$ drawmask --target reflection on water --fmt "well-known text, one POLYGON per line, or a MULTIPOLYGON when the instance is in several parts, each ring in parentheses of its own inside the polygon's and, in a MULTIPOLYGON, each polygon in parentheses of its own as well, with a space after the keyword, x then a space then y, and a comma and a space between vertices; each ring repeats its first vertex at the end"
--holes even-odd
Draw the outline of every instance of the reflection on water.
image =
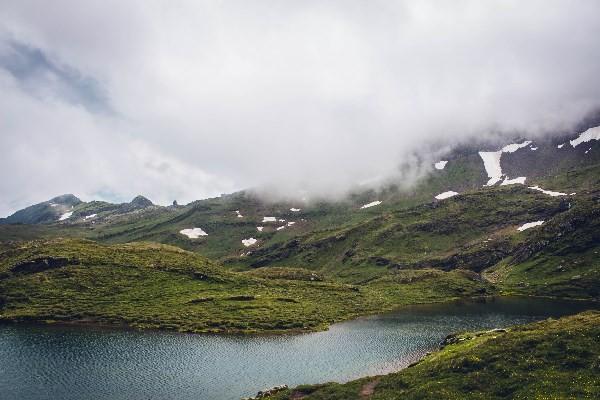
POLYGON ((255 394, 258 390, 280 384, 292 385, 330 381, 345 381, 362 376, 386 373, 404 367, 435 348, 448 333, 464 330, 489 329, 574 313, 591 307, 590 303, 577 303, 537 299, 499 298, 476 302, 466 301, 440 305, 410 306, 396 312, 363 318, 332 326, 329 331, 308 334, 279 336, 225 336, 107 330, 86 328, 13 325, 0 325, 0 398, 8 399, 238 399, 242 396, 255 394))

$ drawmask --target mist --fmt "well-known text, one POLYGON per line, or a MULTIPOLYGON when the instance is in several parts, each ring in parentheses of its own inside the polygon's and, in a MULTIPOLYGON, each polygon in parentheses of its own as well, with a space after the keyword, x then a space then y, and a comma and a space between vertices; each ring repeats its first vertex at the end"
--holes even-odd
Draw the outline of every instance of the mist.
POLYGON ((272 198, 339 198, 358 185, 376 186, 391 179, 408 186, 427 173, 439 155, 457 145, 526 136, 534 139, 571 129, 600 105, 600 3, 596 1, 461 1, 451 2, 417 1, 205 1, 54 1, 51 6, 24 0, 0 3, 0 143, 1 149, 0 216, 62 193, 73 193, 85 200, 127 201, 139 193, 162 205, 176 199, 181 203, 252 187, 272 198))

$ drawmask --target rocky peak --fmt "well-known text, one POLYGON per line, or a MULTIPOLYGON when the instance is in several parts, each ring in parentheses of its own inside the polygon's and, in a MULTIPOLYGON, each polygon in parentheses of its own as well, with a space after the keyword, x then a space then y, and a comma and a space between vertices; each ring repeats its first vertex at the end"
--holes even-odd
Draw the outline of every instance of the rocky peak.
POLYGON ((72 206, 82 203, 82 202, 79 198, 72 194, 64 194, 59 196, 58 196, 48 201, 48 203, 72 206))
POLYGON ((144 208, 149 207, 154 205, 150 200, 143 196, 139 195, 138 194, 129 204, 132 206, 136 208, 144 208))

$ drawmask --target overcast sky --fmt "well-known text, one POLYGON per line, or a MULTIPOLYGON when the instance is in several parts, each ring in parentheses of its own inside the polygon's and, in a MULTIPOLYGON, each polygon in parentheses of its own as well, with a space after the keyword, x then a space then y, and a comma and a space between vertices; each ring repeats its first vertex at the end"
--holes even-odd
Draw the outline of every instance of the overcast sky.
POLYGON ((423 155, 430 150, 498 133, 528 132, 531 136, 569 127, 600 105, 600 1, 435 1, 216 1, 42 1, 7 0, 0 3, 0 216, 62 193, 73 193, 85 200, 125 201, 141 193, 157 203, 186 202, 244 188, 264 186, 281 195, 339 195, 354 184, 388 176, 398 176, 398 164, 436 157, 423 155))

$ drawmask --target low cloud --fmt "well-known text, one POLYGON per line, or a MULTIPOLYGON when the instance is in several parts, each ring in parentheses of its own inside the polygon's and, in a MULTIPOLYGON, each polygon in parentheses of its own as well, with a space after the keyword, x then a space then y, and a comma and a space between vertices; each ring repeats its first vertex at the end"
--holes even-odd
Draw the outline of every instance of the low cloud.
POLYGON ((600 105, 600 26, 596 20, 600 10, 598 1, 538 1, 524 2, 500 1, 418 2, 360 1, 234 1, 210 2, 94 2, 56 1, 43 12, 27 1, 1 5, 0 40, 0 144, 10 154, 0 160, 0 168, 7 172, 0 183, 0 215, 63 192, 126 199, 141 193, 158 202, 186 201, 255 186, 280 196, 337 197, 359 184, 394 179, 408 184, 426 172, 439 150, 490 138, 520 136, 539 137, 571 128, 600 105))

